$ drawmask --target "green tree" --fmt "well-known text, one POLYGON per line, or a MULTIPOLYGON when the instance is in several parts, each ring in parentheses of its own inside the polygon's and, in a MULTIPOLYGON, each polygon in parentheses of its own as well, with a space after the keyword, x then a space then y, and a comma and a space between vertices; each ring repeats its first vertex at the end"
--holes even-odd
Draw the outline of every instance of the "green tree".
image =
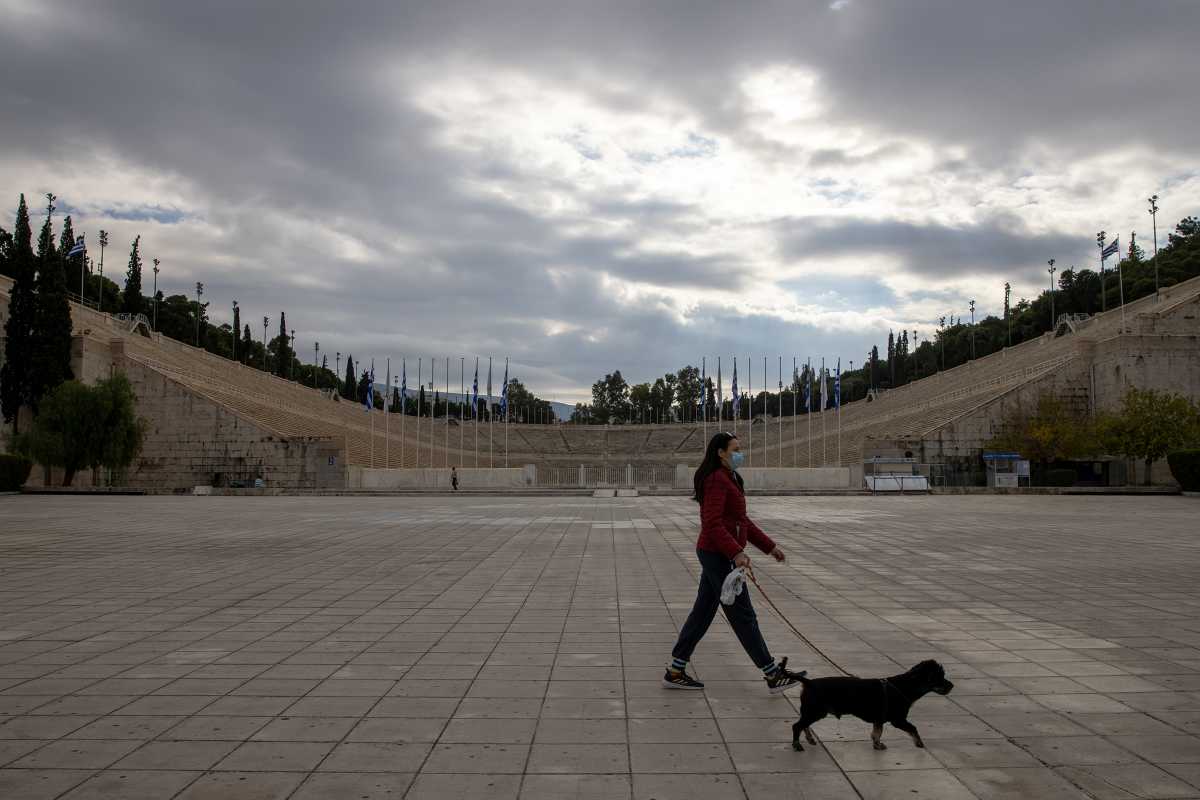
POLYGON ((678 370, 676 374, 675 399, 677 406, 678 418, 683 421, 693 421, 698 413, 698 406, 701 394, 700 371, 697 367, 689 365, 678 370))
POLYGON ((356 391, 355 370, 352 355, 347 355, 346 370, 344 379, 341 384, 341 396, 348 400, 356 400, 356 391))
POLYGON ((59 239, 58 252, 61 260, 65 283, 68 288, 79 284, 73 282, 78 280, 86 265, 86 254, 80 254, 73 256, 68 255, 76 242, 76 236, 73 227, 72 219, 69 215, 64 218, 63 226, 59 239))
POLYGON ((32 351, 33 362, 29 403, 36 413, 40 400, 59 384, 72 378, 71 361, 72 321, 63 268, 62 255, 54 248, 51 223, 52 204, 50 203, 39 240, 38 274, 36 283, 37 293, 32 331, 33 344, 32 351))
POLYGON ((1150 483, 1151 464, 1164 458, 1170 451, 1200 445, 1200 406, 1185 396, 1169 392, 1131 387, 1123 398, 1121 409, 1116 415, 1105 419, 1102 424, 1105 443, 1110 450, 1131 459, 1142 459, 1145 464, 1145 482, 1150 483))
POLYGON ((286 379, 291 373, 295 359, 286 325, 286 313, 281 311, 279 332, 269 345, 275 364, 275 374, 286 379))
POLYGON ((35 285, 35 263, 31 240, 31 229, 25 197, 21 194, 8 259, 8 268, 14 280, 9 299, 8 318, 5 323, 5 358, 0 370, 0 406, 5 422, 12 422, 14 434, 18 433, 18 412, 21 407, 30 403, 32 396, 34 352, 34 319, 37 308, 35 285))
POLYGON ((592 408, 589 404, 581 403, 576 403, 570 419, 571 422, 577 424, 595 424, 595 419, 592 412, 592 408))
POLYGON ((83 469, 95 469, 102 466, 119 471, 130 465, 139 451, 144 437, 144 423, 136 417, 133 391, 127 379, 119 373, 90 387, 73 380, 62 383, 47 395, 30 431, 19 438, 18 447, 22 453, 46 467, 61 467, 64 471, 63 486, 70 486, 77 472, 83 469))
POLYGON ((1089 417, 1058 397, 1047 393, 1039 396, 1034 409, 1019 407, 1001 423, 1001 432, 988 442, 987 449, 1016 452, 1043 467, 1055 461, 1073 460, 1097 454, 1101 448, 1095 426, 1089 417))
POLYGON ((629 409, 629 386, 618 370, 613 373, 608 374, 601 380, 594 383, 592 389, 593 402, 592 404, 593 414, 599 423, 604 424, 624 422, 628 419, 629 409))
POLYGON ((9 264, 14 243, 13 235, 0 226, 0 274, 9 277, 14 277, 11 272, 9 264))
POLYGON ((120 309, 120 313, 131 314, 143 313, 145 309, 145 303, 142 293, 142 264, 140 254, 140 235, 132 243, 120 309))

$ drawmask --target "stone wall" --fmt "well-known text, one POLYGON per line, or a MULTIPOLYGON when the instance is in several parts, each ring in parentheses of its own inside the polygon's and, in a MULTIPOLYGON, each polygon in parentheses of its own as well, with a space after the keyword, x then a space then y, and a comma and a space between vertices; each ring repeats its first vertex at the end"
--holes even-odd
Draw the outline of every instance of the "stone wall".
POLYGON ((122 358, 114 356, 114 367, 123 371, 130 381, 137 397, 137 414, 147 422, 146 440, 141 456, 124 481, 125 485, 150 489, 189 489, 194 486, 262 479, 266 487, 300 490, 344 488, 344 443, 322 438, 283 437, 250 423, 224 407, 198 395, 157 372, 122 358))
MULTIPOLYGON (((346 467, 346 488, 370 490, 411 490, 430 489, 451 490, 450 470, 442 468, 392 469, 366 468, 358 466, 346 467)), ((513 489, 532 488, 536 483, 536 469, 533 464, 517 468, 458 468, 459 489, 513 489)))

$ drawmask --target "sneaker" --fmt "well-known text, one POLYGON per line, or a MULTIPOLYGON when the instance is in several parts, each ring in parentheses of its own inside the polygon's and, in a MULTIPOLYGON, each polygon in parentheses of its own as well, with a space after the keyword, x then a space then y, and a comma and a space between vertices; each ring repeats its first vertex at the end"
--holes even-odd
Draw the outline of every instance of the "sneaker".
POLYGON ((774 695, 782 693, 796 686, 801 684, 805 681, 806 671, 793 672, 787 669, 787 658, 785 657, 778 664, 778 668, 771 677, 764 677, 770 694, 774 695))
POLYGON ((703 690, 704 684, 688 675, 685 670, 678 670, 668 669, 665 673, 662 681, 663 687, 671 689, 696 690, 703 690))

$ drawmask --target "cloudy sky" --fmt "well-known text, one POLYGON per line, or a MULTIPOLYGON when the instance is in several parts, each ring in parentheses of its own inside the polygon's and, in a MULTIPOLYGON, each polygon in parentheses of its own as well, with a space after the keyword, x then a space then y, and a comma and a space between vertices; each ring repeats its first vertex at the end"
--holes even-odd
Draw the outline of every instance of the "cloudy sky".
POLYGON ((973 296, 985 313, 999 311, 1006 279, 1019 295, 1033 295, 1047 280, 1046 263, 1091 265, 1097 229, 1151 238, 1145 197, 1160 194, 1160 238, 1181 216, 1200 213, 1199 3, 1188 0, 944 0, 555 2, 179 2, 0 0, 0 195, 7 229, 18 193, 55 192, 94 245, 99 228, 111 231, 105 274, 122 273, 130 240, 140 233, 146 258, 162 259, 161 288, 175 294, 204 281, 214 320, 225 321, 236 298, 250 321, 285 310, 299 349, 365 357, 507 355, 532 390, 557 400, 582 399, 595 378, 617 367, 635 382, 719 354, 844 358, 856 362, 893 327, 932 332, 940 315, 962 313, 973 296))

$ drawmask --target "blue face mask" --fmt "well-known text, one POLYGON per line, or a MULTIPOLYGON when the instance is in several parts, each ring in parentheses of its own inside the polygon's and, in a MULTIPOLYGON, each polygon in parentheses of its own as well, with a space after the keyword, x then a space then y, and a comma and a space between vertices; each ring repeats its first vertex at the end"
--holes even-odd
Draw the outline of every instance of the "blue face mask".
POLYGON ((744 454, 739 451, 735 451, 730 457, 730 461, 732 469, 737 470, 744 464, 744 454))

